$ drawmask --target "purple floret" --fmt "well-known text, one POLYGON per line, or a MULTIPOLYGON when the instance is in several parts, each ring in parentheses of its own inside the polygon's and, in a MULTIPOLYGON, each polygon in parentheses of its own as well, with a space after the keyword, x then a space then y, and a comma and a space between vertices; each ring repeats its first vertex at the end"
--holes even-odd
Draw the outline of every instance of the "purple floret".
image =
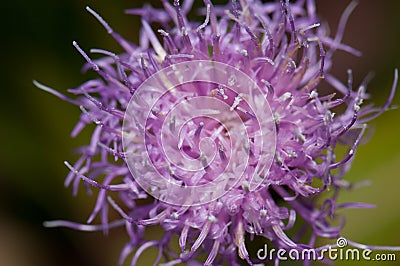
MULTIPOLYGON (((365 81, 354 89, 351 70, 346 85, 330 74, 333 53, 339 49, 358 56, 359 52, 341 42, 347 19, 355 5, 351 3, 344 12, 335 37, 329 37, 327 26, 319 21, 313 0, 284 1, 266 3, 256 0, 233 1, 225 6, 214 6, 210 0, 204 0, 204 7, 200 10, 204 16, 204 22, 191 22, 187 15, 194 1, 187 0, 182 5, 176 0, 173 5, 166 1, 162 1, 164 8, 159 10, 148 5, 141 9, 126 10, 128 14, 141 15, 143 27, 140 32, 140 45, 132 44, 119 35, 92 9, 87 8, 124 49, 125 53, 117 55, 106 50, 94 49, 89 52, 103 56, 92 60, 77 43, 72 43, 87 62, 85 68, 94 70, 100 77, 68 91, 75 96, 70 98, 38 83, 38 87, 78 106, 82 111, 81 118, 71 134, 74 138, 88 123, 96 124, 89 145, 79 148, 81 156, 74 165, 64 162, 70 171, 65 181, 65 186, 72 186, 75 195, 82 182, 99 189, 97 201, 86 225, 63 221, 48 222, 47 226, 64 226, 86 231, 101 230, 106 233, 113 227, 125 226, 130 239, 121 253, 120 264, 133 252, 132 266, 146 248, 156 247, 160 250, 153 265, 158 265, 162 259, 169 265, 199 261, 205 265, 220 265, 224 262, 237 266, 243 259, 250 265, 259 261, 249 255, 247 247, 255 237, 271 244, 277 249, 298 249, 313 248, 320 250, 316 245, 316 238, 338 239, 344 224, 332 226, 338 208, 370 208, 369 204, 357 203, 337 204, 338 191, 355 186, 342 178, 350 168, 356 150, 367 128, 366 123, 388 109, 394 96, 398 76, 397 69, 390 95, 383 107, 363 106, 362 101, 368 98, 365 81), (122 142, 124 115, 132 96, 140 85, 160 70, 176 64, 196 60, 211 60, 232 66, 248 75, 260 88, 271 109, 276 137, 276 148, 271 167, 256 190, 250 190, 247 180, 239 182, 223 196, 211 202, 196 206, 179 206, 168 204, 151 196, 138 183, 126 164, 127 155, 122 142), (145 231, 155 225, 160 225, 166 232, 157 240, 145 240, 145 231), (327 94, 317 88, 324 79, 336 93, 327 94), (109 221, 110 207, 120 214, 120 220, 109 221), (337 147, 345 147, 348 151, 342 156, 336 156, 337 147), (101 221, 101 225, 89 225, 98 215, 101 221), (179 245, 180 253, 176 254, 170 246, 179 245), (173 243, 173 235, 180 237, 178 243, 173 243), (153 30, 153 22, 162 27, 153 30), (298 226, 294 233, 293 227, 298 223, 305 226, 298 226), (199 259, 200 254, 206 254, 205 259, 199 259)), ((221 172, 231 153, 223 138, 218 140, 217 168, 209 171, 204 166, 204 173, 182 176, 168 167, 163 170, 163 174, 173 176, 186 185, 198 184, 198 177, 212 179, 221 172)), ((185 129, 185 137, 180 144, 188 156, 199 157, 200 153, 190 143, 198 143, 200 136, 210 136, 217 126, 206 119, 200 119, 185 129)), ((250 124, 255 116, 248 107, 232 101, 236 96, 221 88, 198 84, 198 87, 181 89, 194 95, 207 95, 240 107, 242 121, 250 124)), ((163 155, 156 145, 161 141, 157 134, 162 128, 162 121, 173 100, 167 97, 158 107, 148 125, 152 133, 134 137, 147 139, 154 144, 149 152, 156 162, 163 155)), ((247 148, 248 154, 257 153, 258 148, 253 139, 247 148)), ((254 167, 246 170, 255 172, 254 167)))

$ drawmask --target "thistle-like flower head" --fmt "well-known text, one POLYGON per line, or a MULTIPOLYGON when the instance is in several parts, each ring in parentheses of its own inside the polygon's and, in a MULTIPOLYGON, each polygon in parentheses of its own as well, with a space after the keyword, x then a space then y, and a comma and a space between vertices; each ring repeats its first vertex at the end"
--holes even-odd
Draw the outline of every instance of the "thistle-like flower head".
POLYGON ((39 87, 79 106, 82 111, 81 118, 71 134, 75 136, 89 123, 96 123, 89 145, 80 149, 81 156, 74 165, 65 162, 71 171, 65 182, 76 194, 81 181, 100 190, 93 212, 88 219, 89 224, 99 214, 102 225, 84 225, 61 221, 48 222, 48 226, 67 226, 82 230, 103 230, 124 225, 130 238, 121 255, 120 264, 133 251, 132 266, 147 247, 158 247, 159 253, 155 265, 164 257, 168 265, 200 261, 206 265, 220 265, 225 261, 237 266, 242 259, 252 264, 258 261, 250 256, 246 246, 255 237, 269 241, 277 248, 302 250, 309 247, 317 250, 315 238, 339 238, 342 226, 331 226, 337 209, 351 207, 370 207, 360 203, 337 204, 338 191, 352 186, 342 178, 350 167, 356 149, 366 129, 366 122, 388 109, 397 83, 397 71, 390 96, 382 108, 362 108, 362 101, 367 98, 365 82, 353 88, 351 71, 346 85, 331 75, 332 56, 337 49, 358 56, 358 51, 341 42, 345 23, 355 4, 351 4, 344 12, 339 29, 334 38, 328 35, 327 25, 321 24, 318 18, 314 1, 281 1, 266 3, 256 0, 233 1, 225 6, 216 6, 209 0, 204 0, 204 22, 192 22, 188 16, 193 1, 187 0, 181 4, 176 0, 173 4, 162 0, 163 10, 149 6, 126 11, 142 18, 139 46, 130 43, 117 34, 94 10, 88 9, 124 49, 125 53, 117 55, 106 50, 94 49, 90 53, 102 55, 94 60, 74 41, 74 45, 87 62, 86 66, 99 74, 99 79, 91 80, 69 91, 77 97, 70 98, 37 83, 39 87), (154 225, 161 225, 165 232, 158 240, 146 241, 145 232, 154 225), (323 79, 336 91, 330 94, 318 88, 323 79), (121 215, 118 221, 108 221, 110 206, 121 215), (344 156, 335 156, 338 146, 348 147, 344 156), (301 220, 305 226, 288 233, 301 220), (179 253, 173 252, 172 245, 179 245, 179 253), (302 237, 306 231, 310 238, 302 237), (174 243, 173 235, 180 239, 174 243))

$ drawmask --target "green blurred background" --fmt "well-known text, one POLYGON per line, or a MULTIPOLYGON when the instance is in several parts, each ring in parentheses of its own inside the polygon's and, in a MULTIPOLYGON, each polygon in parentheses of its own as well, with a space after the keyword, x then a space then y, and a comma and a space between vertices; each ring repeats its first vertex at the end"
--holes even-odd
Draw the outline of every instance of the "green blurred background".
MULTIPOLYGON (((124 9, 142 6, 143 1, 113 0, 56 0, 16 0, 3 2, 0 7, 2 32, 1 55, 0 155, 0 266, 81 265, 89 266, 116 265, 119 253, 127 238, 122 230, 113 230, 108 238, 99 233, 84 233, 66 229, 47 229, 42 226, 42 221, 62 218, 82 222, 86 221, 96 196, 87 197, 82 189, 77 197, 72 197, 71 190, 63 187, 64 178, 68 171, 63 164, 64 160, 74 161, 77 157, 72 152, 75 147, 88 142, 91 130, 87 129, 76 139, 70 139, 69 135, 80 114, 79 109, 37 89, 32 84, 33 78, 63 92, 94 76, 92 73, 81 75, 80 70, 84 61, 71 44, 74 39, 87 51, 91 48, 103 48, 117 52, 123 51, 84 8, 89 5, 100 13, 114 29, 130 40, 138 42, 139 18, 123 14, 124 9)), ((354 191, 342 193, 341 201, 357 201, 377 204, 377 209, 345 211, 347 222, 343 235, 355 241, 379 245, 400 245, 400 170, 400 110, 392 110, 372 122, 369 132, 374 133, 370 141, 358 149, 352 170, 347 176, 347 180, 354 182, 369 179, 373 185, 354 191)), ((368 87, 377 105, 382 105, 389 93, 395 67, 400 67, 400 2, 394 0, 376 1, 362 0, 351 17, 343 40, 362 51, 365 55, 359 59, 338 51, 333 72, 345 82, 346 70, 352 67, 356 85, 372 70, 376 75, 368 87)), ((323 20, 328 20, 334 33, 341 13, 350 1, 329 1, 319 0, 317 6, 323 20)), ((397 263, 382 263, 382 265, 399 265, 400 253, 397 252, 397 263)), ((394 103, 400 105, 400 93, 397 93, 394 103)), ((338 262, 334 265, 351 265, 355 262, 338 262)))

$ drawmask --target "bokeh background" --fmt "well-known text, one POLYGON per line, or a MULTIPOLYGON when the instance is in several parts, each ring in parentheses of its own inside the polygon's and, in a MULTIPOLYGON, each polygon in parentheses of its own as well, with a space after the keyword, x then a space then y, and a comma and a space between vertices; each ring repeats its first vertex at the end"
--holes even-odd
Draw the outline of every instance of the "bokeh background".
MULTIPOLYGON (((42 226, 43 221, 62 218, 82 222, 86 220, 94 202, 95 196, 87 197, 82 189, 76 198, 71 196, 71 190, 63 188, 63 181, 68 171, 63 164, 64 160, 73 161, 77 158, 73 153, 74 148, 87 142, 90 135, 90 129, 86 129, 77 139, 70 139, 69 134, 77 120, 80 112, 78 107, 65 103, 33 86, 31 80, 35 79, 63 92, 94 76, 92 72, 84 75, 79 72, 84 61, 71 44, 76 39, 84 49, 101 48, 117 52, 123 51, 85 9, 88 4, 103 15, 114 29, 133 42, 138 42, 139 18, 123 14, 124 9, 142 6, 143 1, 111 0, 15 0, 2 2, 0 6, 1 33, 0 72, 1 77, 0 112, 0 266, 82 265, 89 266, 116 265, 119 253, 127 238, 122 230, 113 230, 107 238, 100 233, 84 233, 66 229, 47 229, 42 226)), ((346 179, 353 182, 369 179, 373 185, 341 194, 341 201, 356 201, 377 204, 376 209, 343 211, 347 216, 347 224, 343 233, 345 237, 363 243, 400 246, 400 110, 392 110, 372 122, 369 132, 373 134, 368 142, 359 148, 352 169, 346 179)), ((400 67, 400 2, 395 0, 374 1, 361 0, 349 21, 343 41, 363 51, 363 57, 359 58, 340 52, 336 54, 333 71, 341 80, 346 81, 346 70, 352 67, 356 85, 371 71, 376 73, 368 88, 376 104, 382 105, 389 93, 395 67, 400 67)), ((321 19, 329 21, 334 34, 342 11, 348 4, 349 0, 331 1, 318 0, 318 9, 321 19)), ((397 251, 397 262, 387 262, 380 265, 399 265, 400 253, 397 251)), ((400 92, 395 97, 394 104, 400 105, 400 92)), ((336 262, 335 265, 351 265, 355 262, 336 262)), ((141 265, 148 265, 144 259, 141 265)))

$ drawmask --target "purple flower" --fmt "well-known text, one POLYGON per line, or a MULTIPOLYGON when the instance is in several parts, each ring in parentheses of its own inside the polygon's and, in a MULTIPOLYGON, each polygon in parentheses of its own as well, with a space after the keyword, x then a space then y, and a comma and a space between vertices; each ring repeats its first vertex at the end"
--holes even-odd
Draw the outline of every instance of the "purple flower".
POLYGON ((97 124, 89 145, 80 149, 81 156, 75 164, 65 163, 70 170, 65 182, 76 194, 81 183, 100 189, 96 203, 86 225, 63 221, 47 222, 46 226, 65 226, 85 231, 102 230, 105 234, 112 227, 125 226, 130 239, 121 253, 120 264, 134 251, 133 266, 146 248, 157 247, 159 251, 155 266, 165 257, 166 266, 184 262, 194 266, 198 260, 207 265, 219 265, 224 261, 236 266, 244 259, 249 265, 260 261, 255 257, 250 257, 247 247, 255 237, 277 248, 302 250, 308 247, 320 251, 315 242, 318 237, 336 239, 340 237, 343 225, 333 227, 332 222, 338 209, 372 207, 362 203, 337 204, 337 197, 340 190, 358 186, 343 179, 350 166, 366 128, 366 123, 389 108, 397 83, 397 70, 390 95, 382 108, 362 107, 363 100, 367 98, 366 81, 355 88, 352 83, 352 72, 348 70, 348 82, 344 84, 331 75, 332 57, 337 49, 358 56, 359 52, 341 42, 347 19, 355 5, 351 3, 344 12, 335 37, 328 36, 327 26, 319 22, 314 1, 306 1, 263 3, 257 0, 234 1, 226 6, 214 6, 210 0, 204 0, 204 23, 192 22, 187 18, 193 2, 188 0, 181 5, 175 0, 173 6, 166 0, 162 10, 148 6, 126 12, 143 17, 139 46, 130 43, 117 34, 96 12, 87 8, 126 51, 121 55, 95 48, 90 53, 103 55, 98 60, 91 59, 77 43, 72 43, 87 61, 86 69, 93 69, 100 77, 68 91, 77 97, 70 98, 38 83, 38 87, 78 106, 82 109, 81 119, 72 132, 74 137, 89 123, 97 124), (166 232, 158 240, 146 241, 144 232, 153 225, 161 225, 166 232), (330 84, 335 93, 327 94, 317 88, 322 79, 330 84), (108 221, 110 206, 122 216, 118 221, 108 221), (336 156, 336 150, 348 148, 344 156, 336 156), (101 225, 89 225, 99 215, 101 225), (181 247, 177 255, 170 246, 181 247), (293 230, 295 224, 305 225, 293 230), (173 235, 180 237, 174 244, 173 235), (154 23, 162 26, 153 30, 154 23))

